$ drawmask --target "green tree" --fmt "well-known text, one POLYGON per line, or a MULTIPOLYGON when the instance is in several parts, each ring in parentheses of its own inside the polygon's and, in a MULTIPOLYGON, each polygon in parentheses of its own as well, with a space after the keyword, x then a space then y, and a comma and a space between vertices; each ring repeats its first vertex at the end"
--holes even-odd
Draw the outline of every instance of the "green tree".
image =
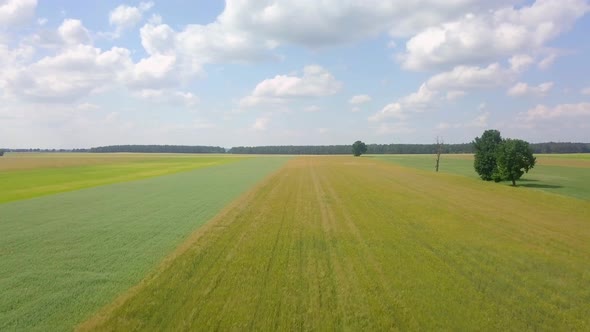
POLYGON ((352 151, 354 155, 355 156, 359 156, 367 151, 367 145, 363 142, 359 140, 359 141, 354 142, 352 146, 352 151))
POLYGON ((499 130, 485 130, 481 137, 476 137, 473 143, 475 155, 474 162, 474 166, 475 170, 483 180, 489 181, 493 179, 493 175, 497 170, 497 165, 496 160, 498 147, 502 143, 502 139, 499 130))
POLYGON ((516 186, 516 180, 520 179, 522 175, 534 167, 536 159, 533 155, 532 148, 530 147, 528 142, 517 139, 507 139, 497 148, 497 157, 496 155, 497 168, 493 175, 493 179, 497 182, 505 180, 511 180, 513 186, 516 186))

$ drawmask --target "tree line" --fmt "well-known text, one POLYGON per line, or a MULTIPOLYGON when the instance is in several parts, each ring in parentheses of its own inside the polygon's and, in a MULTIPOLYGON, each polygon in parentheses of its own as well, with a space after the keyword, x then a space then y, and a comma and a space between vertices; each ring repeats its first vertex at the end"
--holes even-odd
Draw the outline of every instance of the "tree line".
MULTIPOLYGON (((74 152, 89 153, 128 152, 151 153, 226 153, 225 148, 214 146, 155 145, 117 145, 115 146, 105 146, 86 149, 41 149, 37 148, 23 149, 0 149, 0 156, 5 152, 74 152)), ((326 145, 304 146, 287 146, 243 146, 230 148, 227 153, 238 154, 289 154, 296 155, 300 154, 315 155, 344 155, 351 154, 352 145, 326 145)), ((437 144, 367 144, 367 154, 431 154, 436 153, 438 148, 437 144)), ((552 142, 529 144, 534 153, 590 153, 590 143, 552 142)), ((475 153, 473 143, 463 143, 461 144, 443 144, 441 153, 447 154, 452 153, 475 153)))

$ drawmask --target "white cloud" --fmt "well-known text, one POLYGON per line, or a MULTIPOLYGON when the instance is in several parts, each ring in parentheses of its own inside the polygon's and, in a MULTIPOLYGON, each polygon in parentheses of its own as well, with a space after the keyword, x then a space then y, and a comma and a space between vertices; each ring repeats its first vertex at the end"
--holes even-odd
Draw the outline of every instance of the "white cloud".
POLYGON ((407 108, 411 108, 417 110, 422 110, 430 105, 433 99, 438 93, 438 92, 431 89, 428 84, 422 84, 417 92, 408 95, 400 99, 401 104, 407 108))
POLYGON ((356 95, 352 97, 349 101, 350 104, 354 105, 358 105, 366 103, 371 101, 372 100, 370 96, 365 94, 361 95, 356 95))
POLYGON ((250 1, 228 0, 224 11, 217 20, 225 26, 282 43, 301 45, 314 48, 353 42, 388 31, 393 36, 408 36, 426 27, 460 17, 465 11, 480 11, 505 3, 517 2, 508 0, 492 2, 479 0, 441 1, 435 0, 411 1, 407 2, 374 0, 356 1, 352 0, 330 1, 301 1, 279 0, 250 1))
POLYGON ((520 8, 510 7, 503 8, 479 15, 469 14, 460 19, 435 26, 429 27, 413 37, 406 44, 406 51, 399 57, 405 69, 418 70, 436 67, 469 63, 478 63, 492 61, 500 57, 507 56, 524 51, 537 51, 542 49, 546 43, 570 28, 577 20, 590 10, 590 5, 584 0, 537 0, 531 5, 520 8))
POLYGON ((378 112, 368 118, 369 121, 376 122, 392 118, 400 120, 403 120, 407 118, 406 114, 403 112, 402 105, 396 101, 395 103, 391 103, 387 105, 378 112))
POLYGON ((360 112, 362 110, 358 107, 353 107, 351 110, 351 112, 356 113, 356 112, 360 112))
POLYGON ((516 55, 511 57, 509 60, 510 66, 511 64, 511 69, 516 72, 521 72, 525 70, 531 66, 534 62, 534 58, 528 55, 522 54, 518 55, 516 55))
POLYGON ((342 83, 336 80, 334 76, 328 71, 322 67, 317 65, 304 66, 303 74, 301 76, 291 75, 278 75, 273 78, 264 80, 257 84, 251 95, 246 97, 241 100, 240 105, 244 107, 255 106, 264 103, 279 103, 291 98, 309 98, 327 96, 337 93, 342 88, 342 83))
POLYGON ((433 76, 426 83, 429 88, 437 90, 465 90, 477 88, 486 88, 504 85, 514 79, 514 73, 509 70, 503 68, 497 63, 493 63, 486 67, 468 66, 457 66, 450 71, 441 73, 433 76))
POLYGON ((15 25, 22 24, 30 20, 34 17, 35 11, 37 4, 37 0, 5 0, 0 2, 0 26, 10 26, 15 25))
POLYGON ((589 87, 583 88, 580 92, 581 94, 586 95, 590 95, 590 85, 589 87))
POLYGON ((269 123, 270 125, 270 118, 268 117, 259 117, 261 118, 257 118, 251 128, 252 129, 256 131, 266 131, 268 128, 269 123))
POLYGON ((539 105, 525 112, 519 114, 519 117, 525 121, 532 122, 540 120, 547 120, 559 118, 567 118, 586 117, 590 116, 590 103, 579 103, 575 104, 560 104, 553 107, 549 107, 544 105, 539 105))
POLYGON ((59 27, 58 30, 58 34, 65 43, 71 45, 85 44, 89 44, 91 40, 89 32, 83 25, 81 21, 76 19, 65 19, 59 27))
POLYGON ((135 97, 151 102, 163 103, 176 105, 181 104, 187 107, 193 107, 199 103, 199 98, 191 92, 179 91, 175 91, 168 89, 143 89, 134 93, 135 97))
POLYGON ((520 82, 508 90, 507 94, 514 97, 523 96, 530 96, 543 97, 547 95, 553 87, 554 83, 552 82, 546 82, 541 84, 537 86, 530 86, 526 83, 520 82))
POLYGON ((34 63, 27 66, 23 66, 10 71, 6 77, 6 87, 9 92, 26 100, 48 102, 70 102, 89 94, 112 86, 116 82, 120 80, 122 75, 131 64, 130 54, 128 50, 114 47, 110 50, 103 52, 99 49, 88 45, 77 45, 67 49, 53 57, 45 57, 34 63))
POLYGON ((144 13, 153 7, 154 3, 150 1, 151 2, 144 2, 140 3, 138 7, 136 7, 125 5, 120 5, 113 10, 109 14, 109 22, 111 25, 116 27, 115 37, 119 35, 123 30, 131 28, 137 25, 142 19, 144 13))
POLYGON ((551 54, 547 56, 540 61, 539 60, 538 66, 539 68, 544 70, 547 69, 552 66, 557 57, 557 54, 551 54))

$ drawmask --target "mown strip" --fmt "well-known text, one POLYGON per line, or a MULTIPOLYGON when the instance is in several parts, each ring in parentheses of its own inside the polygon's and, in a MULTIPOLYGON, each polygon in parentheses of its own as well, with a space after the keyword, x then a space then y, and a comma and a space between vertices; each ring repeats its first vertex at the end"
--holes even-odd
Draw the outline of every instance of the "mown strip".
POLYGON ((339 157, 303 157, 294 160, 229 211, 196 233, 156 273, 84 324, 78 329, 104 331, 161 330, 350 330, 354 331, 409 330, 590 330, 590 243, 590 204, 580 200, 517 188, 502 186, 447 174, 433 174, 365 158, 339 157))
POLYGON ((0 203, 25 199, 108 184, 124 182, 170 174, 239 161, 241 157, 235 157, 200 155, 150 154, 44 154, 16 154, 12 153, 0 159, 0 203))
POLYGON ((113 300, 116 295, 137 283, 159 262, 192 232, 216 214, 226 205, 266 176, 283 165, 286 157, 247 158, 233 163, 149 179, 92 188, 3 204, 0 205, 0 316, 0 330, 19 330, 62 331, 70 330, 91 313, 113 300))

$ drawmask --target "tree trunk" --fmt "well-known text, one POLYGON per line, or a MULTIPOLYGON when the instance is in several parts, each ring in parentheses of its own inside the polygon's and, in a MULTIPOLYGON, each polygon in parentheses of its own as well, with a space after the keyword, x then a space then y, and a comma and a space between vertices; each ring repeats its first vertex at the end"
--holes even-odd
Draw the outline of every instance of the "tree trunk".
POLYGON ((511 175, 512 185, 512 186, 516 186, 515 180, 513 175, 512 177, 511 175))

